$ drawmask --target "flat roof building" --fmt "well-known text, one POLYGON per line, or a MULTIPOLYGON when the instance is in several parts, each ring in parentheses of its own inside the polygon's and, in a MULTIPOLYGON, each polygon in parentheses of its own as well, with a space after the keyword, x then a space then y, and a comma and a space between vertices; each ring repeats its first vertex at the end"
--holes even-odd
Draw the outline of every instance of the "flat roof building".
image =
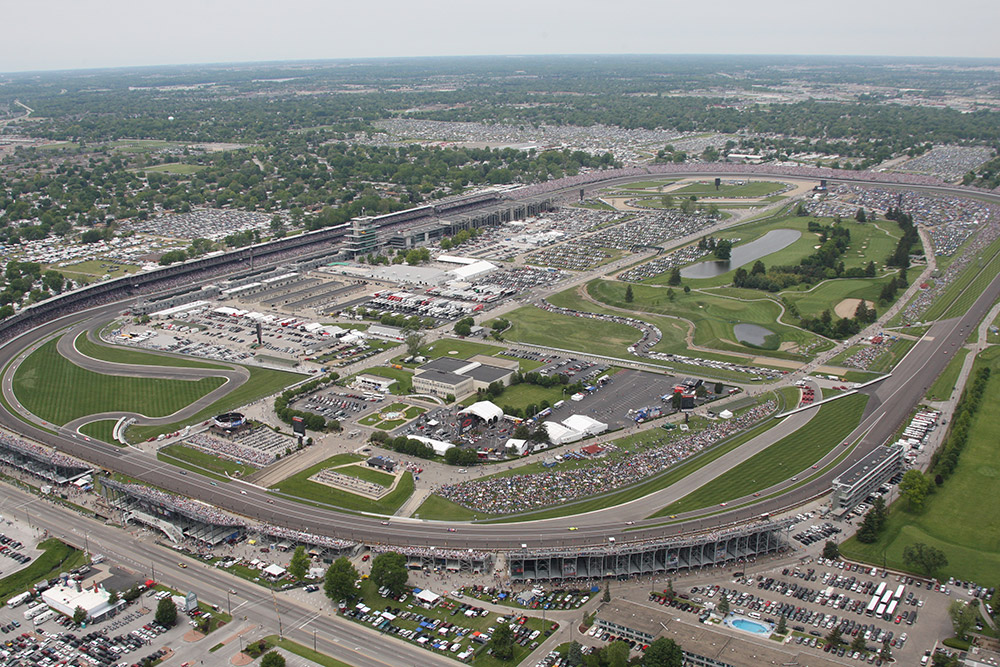
POLYGON ((832 502, 834 510, 847 510, 852 509, 862 502, 869 495, 902 470, 904 449, 900 444, 894 444, 887 447, 880 446, 865 456, 832 482, 833 493, 832 502))
POLYGON ((414 392, 444 397, 450 394, 457 397, 474 391, 474 383, 473 378, 449 372, 433 370, 427 370, 414 375, 412 380, 414 392))
POLYGON ((93 621, 100 621, 113 615, 128 603, 123 600, 119 600, 114 603, 109 602, 110 598, 110 593, 102 587, 93 586, 89 587, 56 585, 42 592, 41 596, 43 601, 53 610, 68 617, 73 617, 77 607, 83 608, 89 618, 93 621))

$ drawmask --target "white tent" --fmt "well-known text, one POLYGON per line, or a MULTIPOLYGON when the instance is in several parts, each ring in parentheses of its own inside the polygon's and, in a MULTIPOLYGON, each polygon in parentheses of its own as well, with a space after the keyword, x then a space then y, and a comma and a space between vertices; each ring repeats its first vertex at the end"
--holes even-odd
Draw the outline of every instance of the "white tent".
POLYGON ((721 411, 718 416, 723 419, 729 419, 733 417, 733 413, 730 411, 726 409, 726 410, 721 411))
POLYGON ((408 435, 407 438, 417 440, 432 447, 436 455, 443 456, 447 451, 455 446, 454 444, 439 440, 413 435, 408 435))
POLYGON ((471 405, 465 409, 459 412, 459 414, 472 414, 487 422, 495 422, 500 420, 503 416, 503 410, 492 402, 488 401, 479 401, 471 405))
POLYGON ((512 439, 507 440, 504 447, 515 455, 522 456, 528 451, 528 444, 527 440, 519 439, 512 439))
POLYGON ((608 425, 585 415, 579 415, 575 414, 564 419, 562 423, 568 428, 583 433, 588 436, 603 433, 608 429, 608 425))
POLYGON ((584 435, 580 432, 569 428, 557 422, 549 421, 542 424, 545 429, 551 443, 555 445, 565 444, 579 441, 584 435))

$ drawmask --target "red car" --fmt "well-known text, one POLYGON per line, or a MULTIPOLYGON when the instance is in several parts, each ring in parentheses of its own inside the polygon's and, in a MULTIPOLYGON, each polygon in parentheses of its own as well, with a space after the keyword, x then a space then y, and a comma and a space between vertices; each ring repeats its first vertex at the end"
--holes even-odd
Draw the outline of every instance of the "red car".
POLYGON ((368 561, 370 557, 370 554, 367 554, 367 553, 363 555, 361 560, 364 562, 368 561))

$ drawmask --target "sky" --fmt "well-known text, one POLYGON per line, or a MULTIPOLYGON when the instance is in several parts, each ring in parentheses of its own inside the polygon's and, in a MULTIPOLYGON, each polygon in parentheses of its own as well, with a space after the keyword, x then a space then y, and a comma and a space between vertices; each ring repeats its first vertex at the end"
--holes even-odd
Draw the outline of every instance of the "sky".
POLYGON ((231 62, 422 56, 536 54, 759 54, 972 57, 1000 58, 1000 40, 993 34, 1000 23, 1000 3, 996 0, 955 0, 951 2, 921 2, 917 0, 687 0, 380 0, 373 2, 326 0, 8 0, 0 5, 5 29, 0 37, 0 72, 231 62))

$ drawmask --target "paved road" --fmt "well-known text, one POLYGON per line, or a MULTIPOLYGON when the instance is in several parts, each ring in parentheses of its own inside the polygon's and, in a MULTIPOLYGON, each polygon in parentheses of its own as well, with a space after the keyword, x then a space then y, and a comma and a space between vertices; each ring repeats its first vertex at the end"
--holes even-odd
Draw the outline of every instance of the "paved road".
MULTIPOLYGON (((214 487, 209 480, 194 474, 180 475, 177 469, 157 462, 153 456, 92 441, 79 434, 60 427, 52 427, 53 432, 28 424, 3 410, 0 423, 10 429, 111 470, 115 470, 169 491, 197 498, 222 508, 283 526, 372 543, 406 544, 458 548, 498 549, 515 548, 526 542, 533 546, 559 546, 605 543, 608 536, 619 536, 625 521, 636 519, 633 506, 611 508, 594 513, 571 535, 563 531, 578 522, 574 517, 516 524, 463 525, 458 533, 448 533, 446 524, 394 518, 391 527, 382 526, 377 518, 352 516, 277 499, 271 504, 264 503, 268 493, 239 481, 214 487)), ((686 531, 707 529, 720 524, 755 518, 763 512, 775 513, 828 490, 832 479, 863 455, 884 441, 922 398, 926 388, 941 371, 964 340, 970 328, 978 323, 1000 293, 1000 277, 993 281, 963 317, 937 323, 913 348, 887 381, 868 390, 871 397, 864 421, 850 438, 864 437, 849 459, 816 480, 777 498, 725 513, 687 521, 667 528, 654 527, 627 534, 633 538, 648 538, 686 531)), ((0 347, 0 363, 3 367, 61 328, 87 322, 108 321, 123 306, 111 304, 50 321, 0 347)), ((2 378, 3 390, 9 397, 10 374, 2 378)), ((149 367, 133 367, 136 376, 152 372, 149 367)))

